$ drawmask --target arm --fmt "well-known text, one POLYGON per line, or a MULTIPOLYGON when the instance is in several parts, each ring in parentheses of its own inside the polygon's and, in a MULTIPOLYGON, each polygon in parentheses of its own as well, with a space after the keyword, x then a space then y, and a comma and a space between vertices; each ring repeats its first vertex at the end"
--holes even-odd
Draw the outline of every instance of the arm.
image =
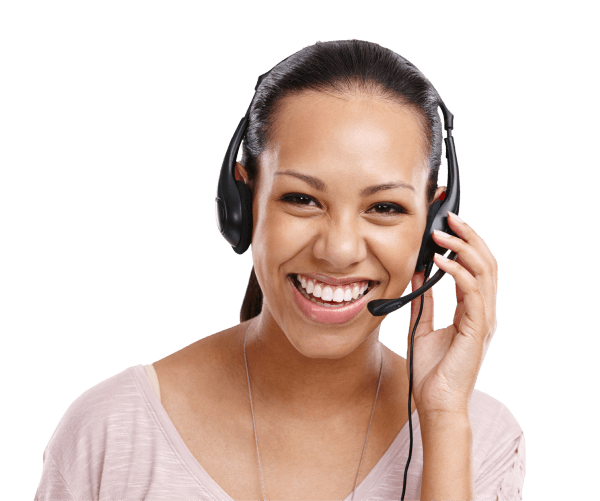
MULTIPOLYGON (((434 301, 431 287, 421 297, 421 301, 412 301, 408 344, 407 371, 410 378, 414 376, 412 392, 420 418, 423 449, 423 474, 421 492, 421 501, 470 501, 475 499, 472 458, 473 437, 469 414, 470 400, 480 368, 496 328, 497 263, 486 244, 473 229, 453 214, 448 213, 447 223, 455 235, 435 233, 433 238, 437 244, 457 254, 455 262, 435 253, 434 260, 437 266, 455 279, 457 305, 452 323, 447 327, 434 330, 434 301), (422 314, 422 323, 416 323, 422 314), (413 370, 413 353, 416 363, 413 370)), ((413 274, 413 292, 424 283, 424 271, 413 274)))
POLYGON ((445 416, 426 417, 421 422, 421 432, 423 447, 423 473, 420 500, 425 501, 470 501, 474 499, 474 485, 472 467, 472 432, 470 420, 468 415, 459 414, 454 416, 445 416))

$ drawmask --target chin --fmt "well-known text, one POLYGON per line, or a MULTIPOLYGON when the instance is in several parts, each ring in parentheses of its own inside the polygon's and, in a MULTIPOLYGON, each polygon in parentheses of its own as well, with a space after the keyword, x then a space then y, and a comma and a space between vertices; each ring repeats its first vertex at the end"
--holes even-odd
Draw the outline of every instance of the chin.
POLYGON ((333 332, 321 331, 317 328, 310 328, 311 334, 307 334, 299 333, 298 337, 287 335, 288 339, 292 345, 299 353, 308 358, 315 359, 328 359, 332 360, 344 358, 355 350, 365 339, 355 339, 348 330, 342 334, 333 332))

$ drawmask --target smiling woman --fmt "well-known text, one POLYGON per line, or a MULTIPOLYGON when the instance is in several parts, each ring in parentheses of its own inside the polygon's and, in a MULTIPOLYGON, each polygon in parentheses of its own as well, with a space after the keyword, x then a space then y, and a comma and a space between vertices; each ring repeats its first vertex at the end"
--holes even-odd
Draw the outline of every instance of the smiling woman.
MULTIPOLYGON (((247 181, 252 186, 254 227, 252 237, 254 268, 269 314, 261 318, 274 318, 296 350, 312 358, 340 358, 352 353, 381 322, 367 313, 364 307, 369 299, 400 296, 413 275, 430 202, 426 196, 429 176, 426 135, 415 112, 407 111, 407 107, 378 97, 374 89, 355 86, 342 93, 308 91, 278 100, 273 129, 260 156, 259 171, 249 171, 241 163, 236 165, 237 179, 247 181), (354 282, 369 281, 373 284, 364 299, 351 306, 337 305, 321 306, 293 290, 284 293, 288 276, 321 273, 321 282, 313 283, 313 297, 315 292, 333 296, 332 284, 337 280, 360 275, 354 282), (306 329, 306 322, 319 324, 317 329, 306 329), (342 338, 337 324, 346 324, 342 338)), ((433 196, 440 196, 445 188, 438 188, 433 196)), ((251 317, 242 311, 242 322, 251 317)), ((251 160, 241 159, 249 165, 254 165, 251 160)))
MULTIPOLYGON (((457 306, 453 325, 433 330, 433 290, 425 292, 423 310, 413 301, 409 333, 414 328, 414 386, 409 386, 407 361, 378 341, 382 316, 373 316, 365 306, 372 300, 399 297, 411 281, 414 292, 426 279, 418 264, 430 206, 445 197, 445 187, 437 187, 442 139, 438 93, 416 67, 397 54, 374 43, 354 40, 318 43, 305 48, 278 64, 259 84, 249 110, 241 160, 231 170, 248 211, 244 236, 231 245, 240 254, 252 243, 253 266, 238 325, 207 337, 146 367, 134 366, 89 390, 71 406, 48 444, 38 498, 91 499, 380 499, 521 499, 524 471, 525 436, 507 407, 473 387, 496 326, 497 262, 481 237, 459 217, 448 217, 450 234, 435 234, 436 244, 457 254, 457 261, 435 257, 435 264, 455 279, 457 306), (417 433, 412 451, 412 425, 417 433)), ((226 216, 227 208, 217 200, 218 216, 226 216)))

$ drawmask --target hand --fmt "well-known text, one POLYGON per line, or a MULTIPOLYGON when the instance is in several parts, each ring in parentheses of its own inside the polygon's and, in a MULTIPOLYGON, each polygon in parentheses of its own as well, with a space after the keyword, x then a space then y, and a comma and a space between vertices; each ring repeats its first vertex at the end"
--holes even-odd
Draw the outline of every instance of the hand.
MULTIPOLYGON (((443 237, 433 234, 434 241, 439 245, 457 253, 456 262, 436 255, 434 264, 455 278, 457 306, 452 325, 434 331, 434 311, 433 286, 425 293, 423 311, 415 333, 413 353, 413 397, 421 420, 430 416, 459 414, 468 415, 468 406, 480 368, 496 328, 497 262, 485 243, 469 225, 456 219, 454 215, 448 212, 448 224, 458 237, 450 235, 443 237)), ((411 302, 411 317, 408 341, 408 355, 410 350, 412 332, 420 307, 421 300, 419 296, 411 302)), ((423 284, 424 272, 414 274, 411 282, 413 292, 423 284)), ((410 374, 409 358, 407 356, 407 373, 410 374)))

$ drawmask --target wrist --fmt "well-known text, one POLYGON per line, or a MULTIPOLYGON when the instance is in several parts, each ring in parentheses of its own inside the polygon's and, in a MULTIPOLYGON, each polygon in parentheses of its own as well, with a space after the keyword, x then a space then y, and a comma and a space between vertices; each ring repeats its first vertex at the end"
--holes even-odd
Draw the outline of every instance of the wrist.
POLYGON ((472 428, 468 413, 463 412, 441 413, 426 413, 423 419, 419 416, 423 449, 423 471, 421 495, 421 500, 474 500, 473 461, 472 453, 473 435, 472 428))
POLYGON ((422 414, 418 413, 421 428, 427 428, 442 429, 447 428, 451 429, 462 428, 470 428, 471 424, 470 417, 467 410, 451 412, 449 411, 430 411, 422 414))

